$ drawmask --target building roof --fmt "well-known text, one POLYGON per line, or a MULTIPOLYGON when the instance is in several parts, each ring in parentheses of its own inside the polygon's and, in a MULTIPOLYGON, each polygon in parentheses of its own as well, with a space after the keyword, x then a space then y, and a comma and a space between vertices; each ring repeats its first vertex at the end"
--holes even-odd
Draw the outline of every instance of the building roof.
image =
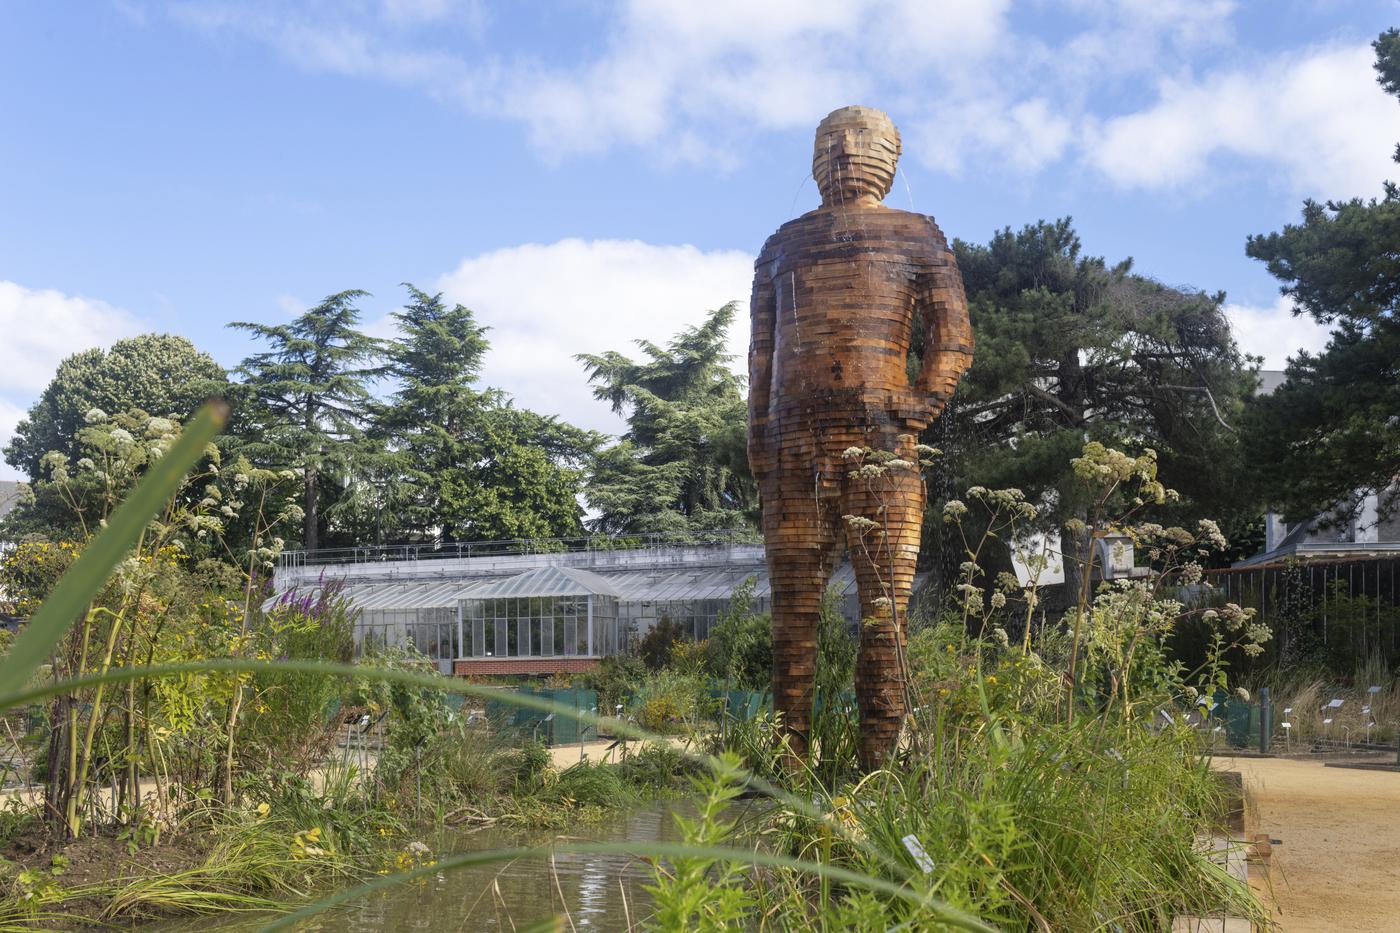
POLYGON ((357 609, 390 610, 430 608, 455 608, 462 597, 472 587, 459 582, 440 582, 436 583, 410 583, 387 586, 381 585, 363 585, 347 588, 346 595, 357 609))
POLYGON ((463 599, 490 599, 520 597, 583 596, 599 595, 617 597, 622 595, 617 586, 599 574, 577 568, 560 566, 544 566, 505 579, 485 581, 477 584, 462 594, 463 599))
MULTIPOLYGON (((358 610, 402 610, 436 608, 455 608, 464 594, 476 584, 437 581, 413 583, 368 583, 345 586, 340 594, 358 610)), ((284 602, 292 602, 307 599, 313 602, 319 599, 322 585, 296 586, 265 600, 261 608, 267 611, 284 602)))
POLYGON ((0 480, 0 518, 2 518, 19 504, 19 483, 15 481, 0 480))
POLYGON ((1269 370, 1261 369, 1255 374, 1259 382, 1254 393, 1260 397, 1270 395, 1286 381, 1286 374, 1284 370, 1269 370))
MULTIPOLYGON (((771 588, 766 569, 750 569, 683 570, 609 575, 609 580, 620 592, 620 598, 627 602, 653 602, 700 600, 728 600, 749 578, 754 580, 754 599, 771 598, 771 588)), ((847 562, 839 566, 830 583, 844 596, 854 585, 854 571, 847 562)))

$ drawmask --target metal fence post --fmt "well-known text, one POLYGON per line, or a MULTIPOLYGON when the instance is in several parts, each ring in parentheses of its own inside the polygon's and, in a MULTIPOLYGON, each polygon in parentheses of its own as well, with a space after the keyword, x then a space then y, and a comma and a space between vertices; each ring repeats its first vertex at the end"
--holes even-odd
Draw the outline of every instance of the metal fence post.
POLYGON ((1272 713, 1270 691, 1268 687, 1260 688, 1260 727, 1259 750, 1260 754, 1268 754, 1270 750, 1270 745, 1272 726, 1272 713))

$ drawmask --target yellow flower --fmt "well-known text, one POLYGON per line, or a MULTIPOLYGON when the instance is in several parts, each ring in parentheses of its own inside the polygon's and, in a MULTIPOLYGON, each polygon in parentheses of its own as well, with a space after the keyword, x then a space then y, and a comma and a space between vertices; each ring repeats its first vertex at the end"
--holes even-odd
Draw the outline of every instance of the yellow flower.
POLYGON ((988 683, 994 685, 997 683, 997 679, 995 675, 989 675, 986 679, 988 683))
POLYGON ((949 689, 945 688, 940 688, 939 693, 940 697, 946 697, 950 695, 949 689))

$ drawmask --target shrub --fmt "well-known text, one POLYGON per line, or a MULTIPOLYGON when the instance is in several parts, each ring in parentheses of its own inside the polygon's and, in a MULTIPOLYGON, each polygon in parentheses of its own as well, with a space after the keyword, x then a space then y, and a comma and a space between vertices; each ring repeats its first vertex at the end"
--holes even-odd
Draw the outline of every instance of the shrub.
POLYGON ((645 793, 656 793, 674 789, 681 785, 684 779, 703 770, 694 759, 685 756, 672 745, 647 741, 641 748, 624 758, 617 766, 618 773, 627 784, 645 793))
POLYGON ((531 742, 517 748, 507 750, 498 755, 493 761, 499 768, 503 780, 509 782, 517 794, 538 787, 545 771, 550 767, 552 759, 548 748, 541 742, 531 742))
POLYGON ((677 673, 700 676, 707 673, 708 641, 704 640, 696 642, 683 640, 673 642, 668 667, 677 673))
POLYGON ((626 804, 635 798, 633 791, 628 787, 620 773, 614 766, 602 763, 579 762, 559 772, 556 781, 550 786, 551 796, 568 798, 578 806, 610 808, 626 804))
POLYGON ((673 646, 685 635, 682 626, 671 619, 669 615, 663 615, 641 640, 638 651, 640 658, 650 671, 659 671, 670 662, 673 646))
POLYGON ((618 705, 625 705, 626 701, 635 694, 647 677, 647 668, 639 658, 622 655, 607 656, 591 671, 576 676, 576 682, 582 688, 596 690, 598 697, 599 714, 611 715, 618 705))
POLYGON ((707 712, 708 692, 703 681, 698 676, 686 676, 670 670, 661 670, 650 676, 642 685, 633 700, 632 712, 642 728, 661 733, 683 732, 686 723, 695 721, 702 713, 707 712))

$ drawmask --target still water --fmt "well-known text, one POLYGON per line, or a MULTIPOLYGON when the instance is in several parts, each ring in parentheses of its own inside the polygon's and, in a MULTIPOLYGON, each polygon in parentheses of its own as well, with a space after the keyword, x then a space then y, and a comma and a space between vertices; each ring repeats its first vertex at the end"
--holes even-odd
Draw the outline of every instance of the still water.
MULTIPOLYGON (((414 884, 399 885, 336 908, 305 924, 299 929, 329 933, 364 933, 387 930, 434 931, 515 930, 567 910, 575 930, 623 931, 650 913, 650 897, 642 888, 654 878, 648 862, 622 855, 560 854, 554 857, 465 867, 439 873, 414 884)), ((673 814, 693 815, 695 806, 685 801, 653 803, 580 828, 575 834, 527 834, 491 829, 440 839, 439 855, 556 842, 680 841, 673 814)), ((246 917, 239 920, 199 919, 160 926, 167 933, 241 932, 258 929, 262 922, 246 917)))

